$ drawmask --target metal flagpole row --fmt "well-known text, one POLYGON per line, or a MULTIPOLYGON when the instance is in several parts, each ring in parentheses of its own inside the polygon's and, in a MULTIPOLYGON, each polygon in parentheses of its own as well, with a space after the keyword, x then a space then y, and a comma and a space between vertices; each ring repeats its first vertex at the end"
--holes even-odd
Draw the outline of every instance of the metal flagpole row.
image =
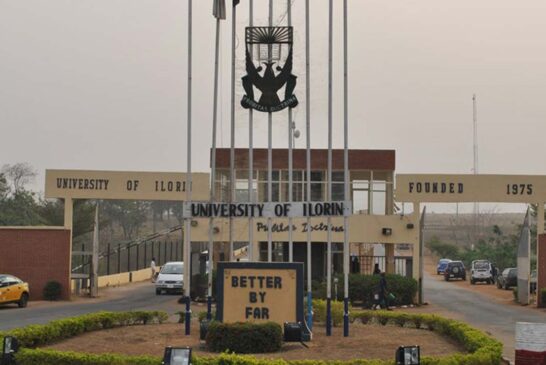
MULTIPOLYGON (((268 114, 268 203, 272 203, 272 113, 271 110, 268 114)), ((267 219, 268 237, 268 262, 272 262, 272 220, 269 216, 267 219)), ((271 27, 273 22, 273 0, 269 0, 269 27, 271 27)), ((268 61, 270 62, 272 55, 272 49, 270 44, 268 50, 268 61)))
MULTIPOLYGON (((254 182, 253 151, 253 109, 249 107, 249 143, 248 174, 248 197, 250 204, 254 203, 254 182)), ((255 261, 254 258, 254 237, 253 233, 254 227, 254 221, 252 216, 250 214, 249 218, 248 231, 249 243, 247 255, 249 261, 251 262, 255 261)), ((254 13, 253 4, 253 0, 249 0, 249 26, 252 27, 253 25, 253 19, 254 13)), ((251 46, 250 52, 252 57, 253 50, 251 46)))
MULTIPOLYGON (((288 144, 289 148, 288 153, 288 167, 289 189, 289 195, 288 199, 291 204, 293 201, 293 128, 292 126, 293 122, 292 118, 293 118, 292 108, 290 107, 288 110, 288 144)), ((289 231, 288 229, 289 251, 289 262, 293 262, 293 231, 292 227, 293 225, 293 221, 292 217, 289 217, 288 221, 289 231)), ((287 25, 292 27, 292 0, 287 0, 287 25)))
MULTIPOLYGON (((188 0, 188 64, 187 105, 187 174, 186 178, 187 184, 187 188, 186 197, 187 201, 191 201, 192 197, 192 177, 191 154, 192 150, 191 146, 192 122, 192 62, 192 0, 188 0)), ((185 335, 190 335, 191 322, 191 296, 190 291, 191 273, 190 269, 191 243, 191 217, 185 220, 185 236, 183 248, 184 264, 184 281, 185 311, 185 335)))
MULTIPOLYGON (((310 0, 305 0, 305 41, 306 49, 305 53, 306 69, 306 152, 306 200, 308 204, 311 202, 311 158, 310 145, 311 141, 310 126, 310 14, 310 0)), ((313 326, 312 286, 312 256, 311 233, 310 229, 308 229, 306 234, 307 246, 307 323, 311 331, 313 326)), ((311 226, 309 215, 306 219, 307 227, 311 226)))
MULTIPOLYGON (((344 201, 347 202, 350 198, 349 182, 350 183, 349 175, 348 138, 348 25, 347 0, 343 0, 343 17, 344 21, 343 26, 344 80, 344 201)), ((344 284, 344 330, 343 332, 345 337, 349 336, 349 263, 350 246, 349 237, 349 228, 347 212, 343 217, 344 231, 343 260, 344 284)))
MULTIPOLYGON (((328 155, 327 190, 327 201, 332 201, 332 69, 333 47, 333 0, 329 0, 329 29, 328 68, 328 155)), ((326 335, 331 336, 332 319, 331 316, 331 291, 332 269, 332 243, 331 218, 329 215, 327 221, 327 307, 326 330, 326 335)))

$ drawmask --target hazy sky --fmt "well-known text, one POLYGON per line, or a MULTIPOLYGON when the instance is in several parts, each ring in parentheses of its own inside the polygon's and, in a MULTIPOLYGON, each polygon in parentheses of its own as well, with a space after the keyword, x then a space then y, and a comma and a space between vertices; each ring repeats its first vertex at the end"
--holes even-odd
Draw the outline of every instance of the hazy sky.
MULTIPOLYGON (((349 0, 350 64, 350 148, 396 149, 398 173, 471 173, 472 163, 472 93, 478 94, 480 173, 546 174, 546 164, 542 158, 546 129, 546 21, 545 0, 494 0, 420 1, 349 0)), ((186 170, 187 0, 24 0, 0 0, 0 164, 27 161, 41 173, 35 188, 43 190, 43 173, 46 168, 173 171, 186 170)), ((194 171, 207 171, 211 141, 214 40, 214 19, 211 14, 211 0, 194 0, 194 171)), ((322 148, 327 146, 327 0, 312 0, 312 147, 322 148)), ((304 148, 305 94, 303 0, 293 0, 296 45, 295 70, 299 82, 295 92, 301 103, 293 116, 303 136, 295 144, 304 148)), ((230 20, 222 22, 221 85, 219 146, 229 147, 230 20)), ((238 9, 237 146, 248 146, 247 113, 238 106, 242 91, 239 80, 243 73, 243 29, 248 19, 247 0, 242 0, 238 9)), ((335 1, 335 145, 342 148, 341 0, 335 1)), ((274 147, 287 147, 287 112, 275 114, 274 147)), ((256 120, 256 146, 266 147, 267 121, 262 114, 256 120)), ((267 0, 254 0, 258 12, 255 25, 266 25, 267 0)), ((279 23, 286 8, 285 0, 275 0, 275 24, 279 23)))

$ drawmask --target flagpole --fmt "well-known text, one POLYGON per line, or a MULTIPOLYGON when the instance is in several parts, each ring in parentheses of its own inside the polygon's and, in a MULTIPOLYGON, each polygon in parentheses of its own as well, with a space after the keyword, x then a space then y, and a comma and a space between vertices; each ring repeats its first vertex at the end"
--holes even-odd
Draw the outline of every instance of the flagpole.
MULTIPOLYGON (((253 109, 249 107, 249 137, 248 180, 248 189, 249 201, 251 204, 254 203, 254 179, 253 172, 254 174, 253 157, 253 109)), ((248 229, 249 243, 247 257, 250 262, 256 261, 254 259, 254 219, 250 214, 248 229)), ((254 14, 253 4, 253 0, 249 0, 249 26, 252 27, 253 25, 253 18, 254 14)), ((253 49, 250 46, 250 54, 252 58, 253 49)))
MULTIPOLYGON (((306 54, 305 58, 306 62, 306 178, 306 200, 309 205, 311 202, 311 156, 310 145, 311 141, 310 128, 310 44, 310 8, 309 10, 310 0, 305 0, 305 34, 306 54)), ((307 321, 310 331, 313 327, 313 316, 312 293, 312 251, 310 225, 310 218, 308 215, 306 219, 307 229, 306 235, 307 245, 307 321)))
MULTIPOLYGON (((188 0, 188 73, 187 96, 187 171, 186 180, 187 184, 186 195, 186 200, 191 203, 192 197, 192 175, 191 154, 192 150, 191 145, 192 123, 192 35, 192 0, 188 0)), ((185 302, 185 335, 190 335, 191 323, 191 290, 190 292, 191 278, 190 264, 191 256, 191 217, 185 219, 184 224, 185 235, 183 248, 184 264, 184 283, 183 283, 185 302)))
MULTIPOLYGON (((329 37, 328 60, 328 152, 327 201, 332 201, 332 69, 333 47, 333 0, 329 0, 329 37)), ((331 216, 327 216, 327 307, 326 330, 326 335, 331 336, 332 325, 331 310, 331 293, 332 267, 332 243, 331 220, 331 216)))
MULTIPOLYGON (((292 124, 293 112, 291 106, 288 109, 288 141, 289 149, 288 154, 288 158, 289 192, 289 202, 292 203, 293 201, 293 136, 292 138, 293 131, 292 124)), ((289 231, 288 229, 289 249, 289 262, 293 262, 293 231, 292 227, 293 225, 293 221, 292 217, 289 217, 288 221, 289 231)), ((288 26, 292 26, 292 14, 291 10, 292 6, 292 0, 287 0, 287 22, 288 26)))
MULTIPOLYGON (((235 202, 235 161, 235 65, 236 31, 236 2, 233 0, 232 13, 232 51, 231 60, 231 137, 230 160, 230 201, 235 202)), ((230 216, 229 221, 229 237, 230 261, 234 260, 233 252, 234 248, 233 235, 233 217, 230 216)))
MULTIPOLYGON (((344 71, 344 196, 345 204, 350 200, 349 182, 349 176, 348 137, 348 25, 347 0, 343 0, 343 17, 344 21, 343 25, 344 71)), ((344 337, 349 337, 349 258, 350 250, 349 235, 348 212, 345 212, 343 219, 344 227, 344 245, 343 249, 344 283, 344 337)))
MULTIPOLYGON (((211 177, 210 202, 213 203, 216 197, 216 155, 217 133, 218 96, 218 84, 219 52, 220 26, 221 16, 216 16, 215 60, 214 67, 214 85, 213 108, 212 148, 211 155, 211 177)), ((208 256, 209 260, 208 277, 207 306, 207 319, 212 320, 212 279, 213 257, 214 240, 213 235, 214 220, 211 216, 209 219, 208 241, 208 256)))
MULTIPOLYGON (((268 203, 272 203, 272 113, 271 110, 268 114, 268 203)), ((272 262, 272 218, 268 216, 267 220, 268 234, 267 233, 268 243, 268 262, 272 262)), ((269 27, 271 27, 273 22, 273 0, 269 0, 269 27)), ((272 56, 272 51, 271 46, 269 46, 268 53, 268 61, 270 61, 272 56)))

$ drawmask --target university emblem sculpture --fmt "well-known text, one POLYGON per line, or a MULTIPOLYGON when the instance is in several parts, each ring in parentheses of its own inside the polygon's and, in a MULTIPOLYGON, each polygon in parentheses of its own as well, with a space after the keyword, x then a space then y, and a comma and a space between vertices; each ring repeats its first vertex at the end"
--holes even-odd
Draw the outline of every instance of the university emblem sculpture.
POLYGON ((263 112, 275 112, 297 106, 298 100, 293 93, 296 85, 296 76, 292 74, 293 58, 293 27, 246 27, 246 68, 247 74, 241 80, 246 93, 241 101, 241 105, 246 109, 252 109, 263 112), (284 86, 284 100, 280 100, 278 93, 284 86), (261 92, 259 99, 255 99, 254 88, 261 92), (280 66, 285 52, 287 54, 282 67, 280 66))

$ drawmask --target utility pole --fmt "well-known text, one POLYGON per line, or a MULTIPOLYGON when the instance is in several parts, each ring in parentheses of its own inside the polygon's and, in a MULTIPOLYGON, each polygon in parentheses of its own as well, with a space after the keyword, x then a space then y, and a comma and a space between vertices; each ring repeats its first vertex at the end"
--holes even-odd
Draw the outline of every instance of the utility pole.
MULTIPOLYGON (((476 93, 473 96, 473 174, 476 175, 478 174, 478 140, 477 117, 477 102, 476 93)), ((479 202, 474 202, 473 214, 474 216, 474 222, 475 238, 477 239, 479 232, 479 202)), ((472 242, 472 249, 474 249, 474 242, 472 242)))

